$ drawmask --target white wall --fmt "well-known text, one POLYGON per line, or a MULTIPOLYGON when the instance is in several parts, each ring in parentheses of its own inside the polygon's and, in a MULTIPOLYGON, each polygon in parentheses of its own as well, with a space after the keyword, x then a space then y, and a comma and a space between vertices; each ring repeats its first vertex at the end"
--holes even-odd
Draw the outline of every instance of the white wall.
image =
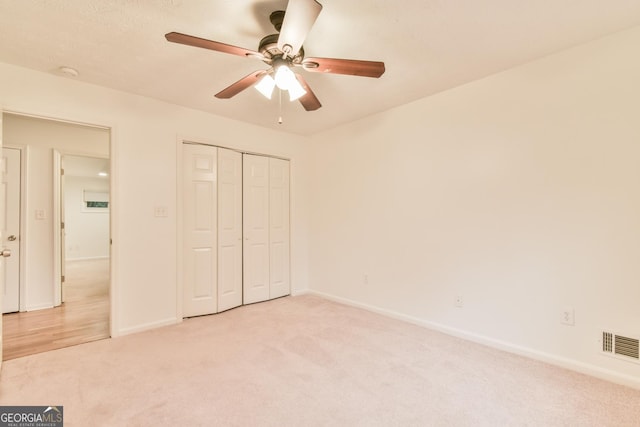
POLYGON ((629 30, 315 136, 311 210, 312 216, 310 284, 312 290, 360 305, 376 308, 460 335, 640 387, 640 365, 599 355, 598 337, 601 327, 640 336, 640 82, 640 27, 629 30), (565 305, 575 307, 575 326, 562 325, 559 318, 565 305), (454 307, 454 296, 463 296, 464 308, 454 307))
POLYGON ((639 27, 313 137, 313 150, 307 138, 272 131, 149 99, 0 63, 0 109, 109 126, 112 130, 113 297, 114 301, 113 335, 118 335, 178 321, 177 292, 176 141, 181 138, 292 158, 292 284, 294 292, 308 288, 367 306, 379 308, 476 339, 638 385, 639 366, 597 354, 597 333, 602 326, 640 335, 640 262, 640 168, 636 167, 640 152, 640 109, 639 27), (567 305, 575 306, 576 326, 560 325, 560 311, 567 305), (168 218, 153 217, 155 206, 168 206, 168 218), (455 294, 464 296, 464 308, 453 307, 455 294), (306 173, 314 167, 311 181, 306 173))
POLYGON ((66 261, 88 259, 105 258, 109 257, 109 213, 107 209, 87 209, 84 197, 84 191, 109 193, 109 181, 104 178, 93 177, 71 176, 66 175, 64 179, 65 219, 65 253, 66 261))
POLYGON ((25 191, 23 195, 27 197, 25 219, 25 235, 21 236, 21 242, 26 248, 26 259, 20 261, 25 265, 24 275, 25 301, 21 301, 21 306, 28 310, 33 310, 54 307, 54 253, 53 248, 54 236, 53 211, 54 207, 53 196, 53 150, 71 153, 101 156, 108 156, 109 148, 109 130, 10 114, 5 114, 3 124, 3 143, 7 146, 24 148, 26 159, 25 191), (36 219, 35 210, 44 210, 45 219, 36 219))
POLYGON ((272 131, 154 100, 87 84, 6 64, 0 64, 0 109, 111 127, 111 156, 112 160, 111 203, 113 250, 112 297, 113 301, 112 334, 116 336, 179 321, 177 293, 177 200, 176 173, 177 140, 183 137, 197 142, 210 142, 233 148, 291 158, 291 199, 292 291, 297 292, 307 288, 308 251, 307 174, 309 167, 307 140, 303 137, 272 131), (168 217, 154 217, 154 207, 168 207, 168 217))

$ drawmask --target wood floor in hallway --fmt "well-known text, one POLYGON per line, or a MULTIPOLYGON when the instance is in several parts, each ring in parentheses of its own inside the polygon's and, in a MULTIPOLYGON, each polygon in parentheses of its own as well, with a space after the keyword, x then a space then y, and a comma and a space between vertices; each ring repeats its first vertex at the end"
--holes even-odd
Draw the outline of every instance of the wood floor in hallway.
POLYGON ((65 301, 61 306, 49 309, 3 315, 3 360, 8 360, 33 354, 93 341, 109 337, 109 259, 68 261, 66 265, 66 280, 64 286, 65 301))

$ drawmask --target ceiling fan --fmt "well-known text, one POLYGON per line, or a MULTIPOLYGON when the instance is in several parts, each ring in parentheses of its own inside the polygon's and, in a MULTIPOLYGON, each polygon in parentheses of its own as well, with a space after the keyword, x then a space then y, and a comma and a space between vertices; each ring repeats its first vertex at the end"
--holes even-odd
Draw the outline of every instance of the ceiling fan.
POLYGON ((307 111, 317 110, 321 104, 301 74, 292 72, 292 68, 299 67, 307 71, 325 73, 372 77, 378 78, 385 72, 384 62, 347 59, 323 58, 306 58, 302 44, 322 9, 322 5, 315 0, 289 0, 286 11, 279 10, 270 14, 270 21, 279 33, 266 36, 261 40, 257 51, 247 49, 219 42, 175 32, 166 33, 165 37, 170 42, 208 49, 224 53, 259 59, 269 65, 269 69, 255 71, 232 84, 215 95, 219 99, 227 99, 254 85, 265 97, 270 98, 276 86, 281 90, 288 91, 291 101, 298 100, 307 111))

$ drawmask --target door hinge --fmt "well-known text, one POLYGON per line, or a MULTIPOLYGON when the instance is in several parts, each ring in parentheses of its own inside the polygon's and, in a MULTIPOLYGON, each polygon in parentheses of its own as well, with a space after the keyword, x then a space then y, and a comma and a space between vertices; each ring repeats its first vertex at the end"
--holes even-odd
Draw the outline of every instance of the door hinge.
POLYGON ((65 275, 62 275, 61 278, 61 283, 64 283, 65 281, 65 275))
POLYGON ((65 223, 63 222, 61 222, 61 229, 63 229, 64 231, 65 227, 65 223))
POLYGON ((64 169, 61 168, 60 171, 60 175, 64 175, 65 174, 64 169))

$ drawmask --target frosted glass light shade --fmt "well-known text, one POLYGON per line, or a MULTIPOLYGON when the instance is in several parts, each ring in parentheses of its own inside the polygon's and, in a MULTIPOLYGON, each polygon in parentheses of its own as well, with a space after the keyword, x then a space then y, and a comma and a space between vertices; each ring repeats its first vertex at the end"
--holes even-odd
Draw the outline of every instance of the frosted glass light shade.
POLYGON ((272 94, 276 83, 274 79, 269 75, 267 74, 254 86, 259 92, 263 94, 266 98, 271 99, 272 94))
POLYGON ((298 99, 307 93, 307 92, 298 81, 297 79, 296 79, 294 84, 291 84, 288 91, 289 93, 290 101, 294 101, 298 99))
POLYGON ((297 78, 296 80, 294 73, 286 65, 282 65, 277 68, 275 75, 275 82, 278 87, 282 90, 288 90, 293 84, 297 83, 297 78))

